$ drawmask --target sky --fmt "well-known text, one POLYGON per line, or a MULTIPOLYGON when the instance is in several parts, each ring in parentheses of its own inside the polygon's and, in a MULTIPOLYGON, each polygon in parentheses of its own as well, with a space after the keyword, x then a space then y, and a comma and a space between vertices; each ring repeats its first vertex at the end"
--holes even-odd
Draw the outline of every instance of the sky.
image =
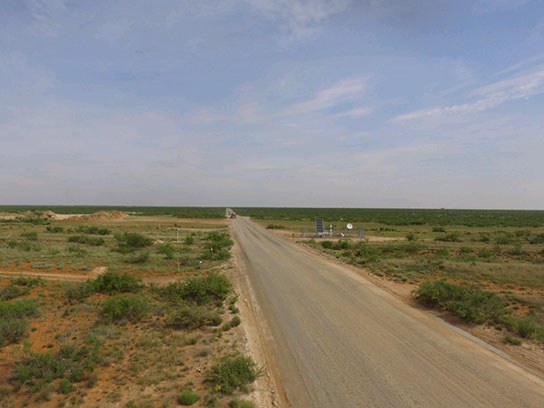
POLYGON ((544 1, 538 0, 147 0, 0 0, 0 204, 358 207, 544 209, 544 1))

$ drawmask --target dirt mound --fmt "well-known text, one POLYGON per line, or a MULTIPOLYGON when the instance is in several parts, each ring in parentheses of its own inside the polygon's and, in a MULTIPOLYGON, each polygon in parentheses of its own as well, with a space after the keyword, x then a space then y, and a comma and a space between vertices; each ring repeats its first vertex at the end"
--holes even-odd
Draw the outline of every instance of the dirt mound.
POLYGON ((68 221, 83 221, 90 220, 88 221, 97 220, 110 220, 121 219, 127 216, 128 214, 124 212, 118 211, 101 211, 91 214, 74 215, 66 219, 68 221))

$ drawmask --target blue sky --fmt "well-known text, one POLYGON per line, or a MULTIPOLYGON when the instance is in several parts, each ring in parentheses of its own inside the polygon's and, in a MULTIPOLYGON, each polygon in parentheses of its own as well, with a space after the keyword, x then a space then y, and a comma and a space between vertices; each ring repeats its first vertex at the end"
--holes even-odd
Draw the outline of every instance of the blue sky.
POLYGON ((42 0, 0 0, 0 204, 68 204, 392 207, 511 208, 544 209, 544 3, 539 0, 198 0, 118 0, 114 1, 42 0))

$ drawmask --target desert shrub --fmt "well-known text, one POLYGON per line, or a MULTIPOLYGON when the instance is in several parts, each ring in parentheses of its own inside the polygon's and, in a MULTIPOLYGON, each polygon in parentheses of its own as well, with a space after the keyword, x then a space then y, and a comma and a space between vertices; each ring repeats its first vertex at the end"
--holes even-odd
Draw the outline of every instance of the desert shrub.
POLYGON ((175 254, 176 250, 172 245, 168 244, 164 244, 164 245, 159 246, 157 252, 162 255, 167 259, 173 259, 175 254))
POLYGON ((181 405, 185 406, 189 406, 194 404, 198 401, 200 400, 200 396, 197 393, 190 390, 186 390, 182 392, 181 392, 179 396, 178 397, 178 403, 181 405))
POLYGON ((513 237, 512 237, 508 235, 502 235, 495 238, 495 243, 499 245, 503 245, 512 244, 514 241, 513 237))
POLYGON ((241 320, 239 316, 235 316, 231 319, 230 323, 232 327, 236 327, 240 325, 241 324, 241 320))
POLYGON ((40 285, 44 285, 44 280, 38 277, 39 278, 29 277, 21 277, 23 276, 12 279, 12 284, 14 285, 21 286, 25 287, 32 288, 36 287, 40 285))
POLYGON ((544 244, 544 233, 541 233, 530 239, 530 243, 533 244, 544 244))
POLYGON ((122 253, 126 253, 133 252, 136 250, 141 249, 148 247, 152 244, 152 240, 142 234, 126 232, 122 234, 116 234, 114 237, 118 244, 117 251, 122 253))
POLYGON ((95 364, 98 359, 98 348, 84 347, 79 349, 73 345, 69 344, 64 346, 56 353, 30 353, 21 361, 16 365, 11 380, 18 387, 28 386, 36 389, 57 379, 61 379, 59 384, 66 383, 59 388, 60 392, 66 391, 71 388, 73 383, 77 383, 83 381, 94 369, 95 364))
POLYGON ((51 233, 62 233, 64 232, 64 228, 62 226, 54 225, 48 225, 47 227, 46 225, 45 231, 51 233))
POLYGON ((373 262, 375 262, 379 260, 380 251, 377 248, 377 247, 370 244, 364 244, 358 248, 355 252, 355 255, 360 258, 362 258, 364 263, 373 262))
POLYGON ((191 235, 190 235, 186 237, 184 241, 185 245, 193 245, 194 243, 194 237, 191 235))
POLYGON ((514 337, 509 334, 506 334, 503 340, 506 343, 517 346, 522 344, 522 342, 520 338, 514 337))
POLYGON ((406 235, 406 239, 409 241, 416 241, 417 239, 417 237, 415 233, 411 232, 406 235))
POLYGON ((205 239, 209 242, 207 250, 203 255, 203 259, 214 260, 225 260, 230 258, 230 249, 233 243, 228 234, 216 231, 208 233, 205 239))
POLYGON ((333 249, 334 243, 332 241, 328 240, 321 242, 321 244, 322 248, 327 249, 333 249))
POLYGON ((221 318, 218 314, 213 312, 202 306, 188 305, 184 305, 177 308, 167 319, 167 324, 171 327, 178 329, 194 330, 208 325, 215 326, 221 323, 221 318))
POLYGON ((201 305, 213 302, 223 302, 231 291, 232 289, 232 284, 225 275, 214 272, 210 272, 206 277, 197 277, 189 278, 181 284, 180 290, 180 294, 183 299, 187 301, 196 303, 201 305))
POLYGON ((252 402, 248 401, 242 400, 235 398, 229 402, 229 408, 255 408, 255 406, 252 402))
POLYGON ((0 302, 0 316, 3 318, 11 318, 16 319, 29 316, 38 316, 38 304, 34 300, 30 299, 21 299, 16 301, 6 302, 0 302))
POLYGON ((8 247, 12 249, 16 249, 28 252, 33 251, 40 251, 41 249, 38 245, 32 244, 29 242, 24 241, 20 241, 8 240, 6 243, 8 247))
POLYGON ((340 240, 333 244, 333 249, 336 250, 343 250, 350 249, 351 247, 350 243, 346 240, 340 240))
POLYGON ((142 280, 138 277, 113 271, 107 271, 96 278, 92 283, 92 287, 94 291, 106 293, 137 292, 143 287, 142 280))
POLYGON ((87 255, 88 254, 87 250, 79 246, 75 245, 72 245, 67 247, 67 249, 69 253, 79 258, 81 258, 87 255))
POLYGON ((541 341, 544 341, 544 327, 539 325, 536 321, 533 316, 529 316, 522 318, 507 318, 506 322, 509 328, 516 333, 521 337, 526 338, 535 338, 541 341))
POLYGON ((28 331, 28 324, 26 317, 38 315, 38 306, 35 301, 27 299, 18 300, 9 302, 0 302, 0 347, 12 343, 17 342, 24 337, 25 337, 28 331))
POLYGON ((148 251, 141 251, 130 255, 125 258, 125 262, 133 264, 142 264, 146 263, 149 259, 150 255, 148 251))
POLYGON ((286 229, 283 226, 279 225, 272 224, 268 224, 266 228, 267 229, 278 229, 276 230, 286 229))
POLYGON ((520 244, 515 244, 511 249, 507 251, 508 254, 514 256, 521 256, 526 255, 526 253, 523 248, 520 244))
POLYGON ((122 321, 137 322, 146 316, 148 311, 148 305, 145 299, 139 295, 114 295, 104 301, 100 314, 104 320, 114 322, 122 321))
POLYGON ((424 244, 417 242, 403 242, 399 243, 395 242, 374 246, 375 249, 383 256, 394 258, 401 258, 416 255, 427 249, 427 248, 424 244))
POLYGON ((94 246, 100 246, 105 244, 105 240, 103 238, 97 237, 91 237, 84 235, 75 235, 68 238, 68 242, 72 243, 76 243, 89 245, 94 246))
POLYGON ((439 226, 437 227, 433 227, 432 230, 434 232, 440 232, 445 233, 446 231, 444 227, 439 226))
POLYGON ((65 292, 66 297, 70 303, 74 303, 81 302, 88 297, 94 293, 95 293, 95 289, 91 280, 80 284, 76 284, 68 286, 65 292))
POLYGON ((482 290, 476 287, 466 287, 450 283, 444 280, 436 281, 424 281, 415 292, 415 296, 417 300, 425 305, 442 308, 467 321, 478 323, 491 322, 497 322, 501 321, 506 312, 505 306, 498 296, 494 293, 482 290))
POLYGON ((186 302, 202 305, 214 302, 220 303, 224 301, 233 288, 227 277, 216 272, 211 272, 206 276, 201 276, 190 278, 181 282, 171 283, 163 287, 155 289, 157 293, 162 299, 174 304, 183 304, 186 302))
POLYGON ((109 229, 105 228, 101 228, 96 226, 78 226, 76 230, 76 232, 82 233, 84 234, 99 235, 108 235, 111 233, 109 229))
POLYGON ((0 301, 5 300, 9 300, 15 298, 19 296, 24 295, 29 293, 29 290, 25 288, 25 289, 13 284, 9 284, 11 285, 0 287, 0 301))
POLYGON ((28 331, 28 323, 26 319, 18 318, 8 318, 0 317, 0 348, 8 344, 15 343, 19 341, 27 335, 28 331))
POLYGON ((33 231, 29 231, 31 232, 25 232, 21 233, 21 237, 28 239, 26 240, 37 241, 38 239, 38 237, 37 232, 33 231))
POLYGON ((225 394, 230 394, 237 390, 247 391, 248 385, 254 382, 261 373, 252 359, 239 355, 234 355, 232 356, 226 356, 222 358, 214 365, 211 368, 207 375, 206 380, 211 383, 216 391, 225 394))
POLYGON ((450 233, 443 236, 437 237, 436 236, 435 241, 448 242, 461 242, 461 239, 459 234, 457 233, 450 233))
POLYGON ((435 250, 435 255, 439 257, 447 257, 449 256, 449 252, 447 248, 439 248, 435 250))

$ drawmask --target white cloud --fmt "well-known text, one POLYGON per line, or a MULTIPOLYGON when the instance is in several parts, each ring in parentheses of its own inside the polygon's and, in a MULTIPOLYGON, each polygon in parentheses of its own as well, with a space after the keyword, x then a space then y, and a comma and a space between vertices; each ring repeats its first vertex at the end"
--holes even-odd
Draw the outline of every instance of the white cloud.
POLYGON ((328 88, 319 91, 312 99, 293 105, 285 111, 285 115, 301 115, 326 110, 342 103, 357 101, 361 98, 362 94, 366 87, 367 78, 353 78, 341 81, 328 88))
POLYGON ((67 7, 64 0, 28 0, 27 3, 29 9, 33 20, 33 28, 36 34, 52 37, 56 37, 59 33, 60 28, 67 11, 67 7))
POLYGON ((277 18, 283 21, 284 26, 290 34, 296 38, 302 38, 312 33, 314 26, 326 20, 336 14, 346 10, 351 4, 351 0, 245 0, 249 5, 262 14, 270 18, 277 18))
POLYGON ((401 115, 393 119, 393 121, 402 121, 418 119, 434 116, 456 114, 465 114, 484 111, 494 108, 506 102, 527 98, 544 93, 544 65, 540 65, 529 72, 525 73, 478 88, 469 95, 474 100, 467 103, 435 107, 416 111, 401 115))
POLYGON ((373 114, 374 109, 370 107, 358 107, 360 108, 355 108, 350 110, 333 115, 334 118, 357 118, 370 115, 372 112, 373 114))

